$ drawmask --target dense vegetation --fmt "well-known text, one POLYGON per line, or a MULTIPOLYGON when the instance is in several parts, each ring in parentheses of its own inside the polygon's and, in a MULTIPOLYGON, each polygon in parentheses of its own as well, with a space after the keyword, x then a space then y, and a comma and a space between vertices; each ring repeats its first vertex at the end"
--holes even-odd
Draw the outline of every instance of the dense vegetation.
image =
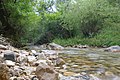
POLYGON ((15 46, 20 46, 21 43, 23 45, 27 43, 40 44, 51 42, 53 41, 57 43, 65 46, 69 45, 82 44, 87 44, 91 46, 103 46, 120 45, 120 0, 55 0, 57 1, 51 0, 46 1, 42 0, 0 0, 0 34, 2 34, 7 37, 8 37, 13 40, 15 46))

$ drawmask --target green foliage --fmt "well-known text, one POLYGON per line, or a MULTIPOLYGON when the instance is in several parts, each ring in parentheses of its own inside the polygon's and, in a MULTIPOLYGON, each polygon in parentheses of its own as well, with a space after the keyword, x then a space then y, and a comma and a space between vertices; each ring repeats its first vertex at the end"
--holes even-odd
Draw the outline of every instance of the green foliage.
POLYGON ((102 11, 105 11, 104 8, 108 7, 108 2, 107 2, 103 0, 98 1, 94 0, 88 0, 90 1, 86 0, 79 0, 81 1, 77 1, 77 3, 72 5, 72 6, 70 5, 67 10, 65 10, 62 16, 63 16, 63 19, 64 23, 63 27, 68 28, 66 29, 70 30, 72 29, 76 31, 76 35, 83 35, 85 37, 91 37, 95 35, 99 30, 100 28, 101 30, 101 25, 103 24, 104 18, 105 16, 101 14, 105 14, 106 13, 102 11))
POLYGON ((66 40, 67 39, 55 39, 54 42, 55 42, 62 45, 70 45, 83 44, 87 44, 91 46, 107 46, 116 45, 120 45, 120 37, 119 31, 120 33, 120 26, 119 28, 120 22, 120 17, 119 12, 120 14, 120 7, 116 4, 118 4, 118 2, 117 0, 112 2, 108 2, 107 0, 80 0, 75 4, 72 5, 74 6, 68 6, 68 9, 64 11, 63 16, 62 14, 63 20, 63 27, 64 27, 69 30, 74 30, 74 31, 76 35, 74 38, 70 38, 66 40), (115 4, 117 5, 112 5, 115 4))
POLYGON ((52 0, 48 0, 48 2, 47 2, 40 0, 4 0, 3 3, 0 0, 0 13, 1 11, 0 18, 0 34, 3 34, 9 37, 15 41, 16 41, 16 45, 19 43, 25 44, 28 43, 32 43, 41 44, 51 42, 54 40, 54 42, 59 43, 57 44, 66 45, 87 44, 91 46, 103 46, 120 45, 120 40, 119 36, 120 28, 120 5, 119 7, 120 1, 118 0, 76 0, 76 2, 73 2, 73 0, 58 0, 55 3, 57 7, 57 12, 51 11, 48 10, 53 6, 54 2, 52 0))

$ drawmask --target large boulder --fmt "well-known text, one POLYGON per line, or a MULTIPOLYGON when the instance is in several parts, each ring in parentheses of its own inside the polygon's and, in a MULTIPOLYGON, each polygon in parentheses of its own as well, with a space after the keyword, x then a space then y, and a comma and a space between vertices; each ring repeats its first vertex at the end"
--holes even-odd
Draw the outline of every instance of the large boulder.
POLYGON ((8 67, 4 64, 0 63, 0 80, 9 80, 10 76, 9 78, 9 71, 8 67))
POLYGON ((58 74, 53 68, 46 64, 43 63, 39 64, 40 65, 36 68, 36 72, 35 73, 39 79, 40 80, 60 80, 58 78, 58 74))

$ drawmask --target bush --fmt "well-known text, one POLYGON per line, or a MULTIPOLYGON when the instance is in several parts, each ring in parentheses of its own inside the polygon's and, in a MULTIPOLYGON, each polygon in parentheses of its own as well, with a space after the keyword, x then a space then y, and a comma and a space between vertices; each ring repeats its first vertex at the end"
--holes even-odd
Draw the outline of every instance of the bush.
POLYGON ((65 40, 57 39, 53 40, 57 43, 64 45, 81 44, 87 44, 91 46, 98 46, 102 47, 103 46, 120 45, 119 39, 120 40, 119 34, 120 30, 120 17, 119 12, 120 14, 120 9, 117 5, 115 6, 106 0, 87 0, 81 0, 76 4, 72 4, 75 6, 70 6, 63 14, 63 20, 64 22, 63 27, 69 30, 74 30, 75 37, 65 40))

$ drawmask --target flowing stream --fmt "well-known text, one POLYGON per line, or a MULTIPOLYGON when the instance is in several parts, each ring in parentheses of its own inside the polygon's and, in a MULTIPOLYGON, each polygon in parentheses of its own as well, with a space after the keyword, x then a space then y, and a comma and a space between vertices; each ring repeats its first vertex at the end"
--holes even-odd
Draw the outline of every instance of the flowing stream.
POLYGON ((73 72, 79 74, 79 73, 82 74, 90 75, 92 78, 93 79, 88 78, 78 79, 60 79, 63 80, 120 80, 120 52, 105 52, 104 49, 100 48, 101 49, 95 48, 89 48, 83 49, 71 48, 67 48, 63 50, 59 56, 63 58, 66 62, 65 66, 66 66, 65 70, 69 72, 73 72))

